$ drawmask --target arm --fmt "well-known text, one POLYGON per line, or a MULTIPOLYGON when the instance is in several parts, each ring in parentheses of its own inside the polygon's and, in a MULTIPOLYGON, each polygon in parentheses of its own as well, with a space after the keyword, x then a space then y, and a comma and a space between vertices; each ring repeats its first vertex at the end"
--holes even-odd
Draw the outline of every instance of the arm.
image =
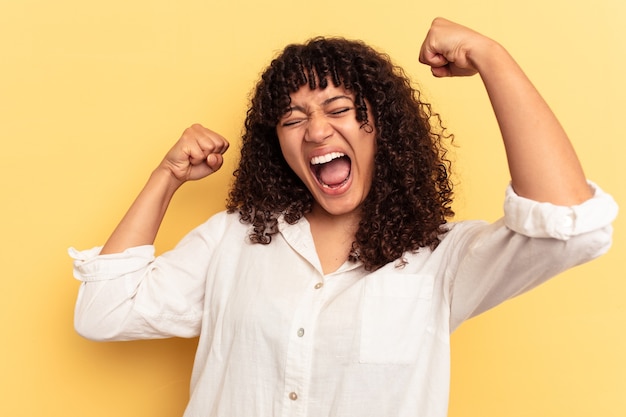
POLYGON ((148 245, 153 243, 170 202, 175 192, 184 182, 203 178, 215 172, 223 165, 223 154, 228 148, 229 144, 223 137, 198 124, 195 124, 185 130, 179 140, 166 155, 164 159, 151 175, 148 181, 128 211, 114 231, 102 249, 101 254, 117 253, 134 246, 148 245))
POLYGON ((438 77, 480 75, 486 88, 500 128, 506 151, 513 187, 518 195, 537 201, 569 206, 579 204, 593 195, 587 183, 581 166, 567 135, 553 113, 518 65, 503 47, 496 42, 472 30, 438 17, 433 23, 420 51, 420 61, 432 67, 432 74, 438 77))
POLYGON ((70 250, 70 254, 74 259, 74 276, 84 283, 80 288, 75 311, 75 329, 84 337, 95 340, 123 340, 175 336, 190 337, 197 334, 201 317, 206 262, 198 262, 198 252, 205 254, 211 251, 210 243, 202 233, 206 226, 196 228, 185 237, 174 250, 155 261, 153 248, 148 246, 153 243, 169 203, 175 192, 185 181, 203 178, 218 170, 223 162, 223 153, 228 149, 228 142, 221 136, 199 125, 193 125, 185 131, 152 174, 147 183, 102 249, 97 248, 87 251, 70 250), (149 273, 150 279, 144 279, 149 273))

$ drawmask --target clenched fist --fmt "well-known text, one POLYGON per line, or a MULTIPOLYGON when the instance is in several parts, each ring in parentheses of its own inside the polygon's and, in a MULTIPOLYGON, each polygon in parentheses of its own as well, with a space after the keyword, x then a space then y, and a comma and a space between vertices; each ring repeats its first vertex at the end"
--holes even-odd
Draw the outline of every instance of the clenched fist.
POLYGON ((227 150, 229 146, 229 142, 223 137, 199 124, 194 124, 185 130, 180 138, 167 154, 161 163, 161 167, 169 170, 174 177, 181 182, 201 179, 215 172, 220 169, 223 163, 223 155, 227 150))

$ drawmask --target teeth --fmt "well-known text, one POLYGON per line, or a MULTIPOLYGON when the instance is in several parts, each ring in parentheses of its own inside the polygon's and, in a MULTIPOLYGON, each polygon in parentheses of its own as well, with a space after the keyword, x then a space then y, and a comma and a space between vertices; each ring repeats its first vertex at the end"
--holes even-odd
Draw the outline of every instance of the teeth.
POLYGON ((324 164, 329 162, 335 159, 345 156, 345 154, 338 152, 332 152, 325 155, 314 157, 311 160, 311 164, 314 165, 324 164))

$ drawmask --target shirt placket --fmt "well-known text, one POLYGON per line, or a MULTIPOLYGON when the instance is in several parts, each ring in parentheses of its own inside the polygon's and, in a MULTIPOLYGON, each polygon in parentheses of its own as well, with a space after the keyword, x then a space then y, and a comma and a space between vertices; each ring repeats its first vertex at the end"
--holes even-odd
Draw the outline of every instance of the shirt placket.
POLYGON ((323 277, 319 276, 316 280, 310 282, 295 313, 289 333, 285 374, 284 395, 282 416, 306 416, 307 407, 309 398, 313 351, 316 323, 326 295, 326 287, 323 277))

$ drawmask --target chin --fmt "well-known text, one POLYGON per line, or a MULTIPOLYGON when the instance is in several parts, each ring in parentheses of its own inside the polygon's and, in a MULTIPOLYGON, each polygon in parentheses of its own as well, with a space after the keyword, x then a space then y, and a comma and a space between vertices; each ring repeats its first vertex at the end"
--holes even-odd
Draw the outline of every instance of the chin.
POLYGON ((327 213, 334 216, 339 216, 352 214, 360 210, 361 206, 361 202, 326 202, 328 201, 320 203, 318 199, 317 205, 327 213))

